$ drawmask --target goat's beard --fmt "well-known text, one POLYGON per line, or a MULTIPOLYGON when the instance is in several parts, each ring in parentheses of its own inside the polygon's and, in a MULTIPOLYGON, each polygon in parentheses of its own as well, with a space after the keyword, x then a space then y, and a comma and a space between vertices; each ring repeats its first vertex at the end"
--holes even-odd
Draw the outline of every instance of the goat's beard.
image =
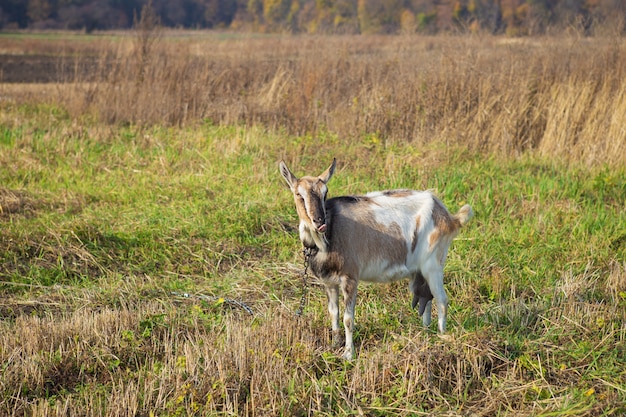
POLYGON ((329 243, 326 232, 328 229, 327 227, 322 233, 316 228, 312 222, 308 222, 302 221, 300 228, 300 237, 303 244, 307 247, 317 247, 320 251, 325 251, 328 249, 329 243))

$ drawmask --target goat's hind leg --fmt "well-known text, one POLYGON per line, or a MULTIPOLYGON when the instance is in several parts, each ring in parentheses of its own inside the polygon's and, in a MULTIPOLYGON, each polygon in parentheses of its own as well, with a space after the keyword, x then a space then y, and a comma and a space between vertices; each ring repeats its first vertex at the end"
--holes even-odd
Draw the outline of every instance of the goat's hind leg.
MULTIPOLYGON (((438 317, 438 329, 441 334, 445 333, 446 327, 448 304, 448 298, 444 288, 443 277, 443 268, 438 265, 437 266, 423 271, 424 277, 433 296, 437 307, 438 317)), ((426 312, 430 316, 431 301, 425 306, 426 312)))

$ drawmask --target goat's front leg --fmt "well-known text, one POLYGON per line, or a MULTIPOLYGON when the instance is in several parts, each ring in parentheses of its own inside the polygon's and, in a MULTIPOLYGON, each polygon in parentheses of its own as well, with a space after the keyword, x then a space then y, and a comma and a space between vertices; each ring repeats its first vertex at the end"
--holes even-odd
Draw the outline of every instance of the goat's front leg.
POLYGON ((343 342, 340 337, 339 314, 339 299, 338 292, 339 294, 339 289, 337 285, 327 285, 325 287, 328 299, 328 310, 331 317, 332 335, 332 345, 334 349, 341 346, 343 342))
POLYGON ((353 339, 355 310, 357 291, 358 281, 347 276, 341 278, 341 285, 345 303, 345 310, 343 319, 345 331, 345 342, 344 357, 347 361, 353 359, 354 347, 353 339))

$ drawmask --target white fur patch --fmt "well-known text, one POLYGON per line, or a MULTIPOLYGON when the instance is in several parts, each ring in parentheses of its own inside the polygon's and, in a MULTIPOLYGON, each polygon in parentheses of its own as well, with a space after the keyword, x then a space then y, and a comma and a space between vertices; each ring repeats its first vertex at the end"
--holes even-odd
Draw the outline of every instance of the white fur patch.
POLYGON ((309 193, 307 188, 302 185, 298 185, 298 192, 303 199, 304 204, 306 212, 309 218, 310 221, 311 219, 310 202, 310 198, 309 193))
POLYGON ((297 188, 297 191, 304 200, 306 202, 308 199, 308 190, 303 185, 299 185, 297 188))
POLYGON ((387 195, 383 192, 373 192, 365 195, 371 199, 371 209, 376 222, 390 228, 396 223, 400 227, 403 237, 410 246, 416 226, 416 218, 419 216, 422 220, 420 223, 420 228, 424 227, 426 222, 424 220, 428 221, 431 217, 434 202, 432 194, 428 192, 407 191, 408 195, 399 196, 387 195))
POLYGON ((410 270, 404 265, 391 265, 385 260, 374 262, 369 262, 360 270, 360 280, 370 282, 386 283, 399 280, 410 276, 410 270))

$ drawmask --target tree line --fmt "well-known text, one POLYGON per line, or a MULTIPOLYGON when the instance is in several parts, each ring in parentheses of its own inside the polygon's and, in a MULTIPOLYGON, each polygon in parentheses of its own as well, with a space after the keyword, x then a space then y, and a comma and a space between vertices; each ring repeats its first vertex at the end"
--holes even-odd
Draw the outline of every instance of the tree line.
POLYGON ((530 35, 570 29, 589 34, 601 27, 610 27, 624 35, 625 0, 0 0, 0 29, 6 30, 27 28, 38 29, 101 30, 131 28, 148 1, 164 27, 193 28, 218 28, 267 32, 321 33, 407 33, 474 32, 483 31, 513 35, 530 35))

